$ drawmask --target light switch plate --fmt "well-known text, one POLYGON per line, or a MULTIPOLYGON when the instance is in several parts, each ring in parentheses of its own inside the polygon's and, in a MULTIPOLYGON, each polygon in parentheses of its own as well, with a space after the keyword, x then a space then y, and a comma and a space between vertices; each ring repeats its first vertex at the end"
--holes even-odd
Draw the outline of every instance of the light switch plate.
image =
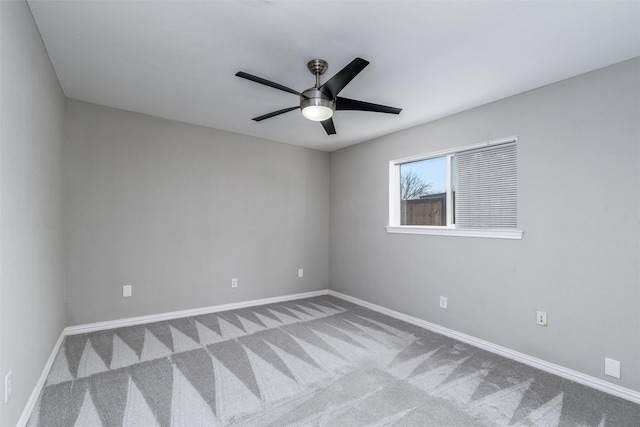
POLYGON ((132 295, 132 285, 124 285, 123 288, 123 297, 131 297, 132 295))

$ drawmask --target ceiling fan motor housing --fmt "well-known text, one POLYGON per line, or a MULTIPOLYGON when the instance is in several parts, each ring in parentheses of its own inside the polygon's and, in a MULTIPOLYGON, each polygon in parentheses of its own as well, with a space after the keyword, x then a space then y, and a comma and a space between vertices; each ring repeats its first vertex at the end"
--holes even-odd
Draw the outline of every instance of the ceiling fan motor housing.
POLYGON ((301 93, 300 99, 300 108, 304 116, 310 120, 321 121, 331 117, 331 116, 335 110, 336 105, 335 100, 331 99, 318 88, 310 88, 301 93), (321 115, 314 118, 315 116, 308 114, 312 111, 321 111, 325 110, 328 117, 325 115, 321 115), (316 107, 314 108, 308 108, 310 107, 316 107))

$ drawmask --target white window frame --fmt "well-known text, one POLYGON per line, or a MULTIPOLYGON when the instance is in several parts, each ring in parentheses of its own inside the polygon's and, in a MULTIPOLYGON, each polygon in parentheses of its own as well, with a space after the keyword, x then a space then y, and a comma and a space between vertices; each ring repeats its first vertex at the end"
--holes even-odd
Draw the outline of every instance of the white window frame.
POLYGON ((387 233, 414 234, 449 236, 512 239, 522 239, 523 231, 516 229, 481 229, 459 228, 452 224, 453 206, 451 183, 451 159, 457 152, 503 144, 517 141, 517 136, 513 136, 504 138, 434 152, 423 155, 413 156, 389 161, 389 222, 386 227, 387 233), (400 164, 447 156, 447 193, 446 226, 433 226, 401 225, 400 180, 400 164))

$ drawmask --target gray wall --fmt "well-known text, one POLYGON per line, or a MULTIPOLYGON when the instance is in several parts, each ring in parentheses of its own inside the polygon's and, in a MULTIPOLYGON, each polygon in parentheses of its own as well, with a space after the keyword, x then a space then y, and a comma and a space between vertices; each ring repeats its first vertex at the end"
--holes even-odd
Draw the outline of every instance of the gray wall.
POLYGON ((329 157, 327 153, 141 115, 80 102, 67 101, 66 113, 65 170, 64 174, 67 242, 67 324, 72 325, 193 308, 323 289, 328 288, 329 157), (133 297, 122 298, 123 284, 133 284, 133 297), (230 288, 233 277, 240 279, 238 289, 230 288), (298 268, 304 268, 304 278, 298 278, 298 268))
POLYGON ((13 396, 7 405, 0 399, 0 426, 15 425, 64 326, 64 306, 61 173, 63 130, 64 98, 26 2, 4 2, 0 3, 0 87, 1 93, 0 144, 0 378, 4 396, 4 377, 11 370, 13 374, 13 396))
POLYGON ((636 390, 640 390, 640 209, 640 122, 640 59, 626 62, 336 152, 331 154, 330 275, 332 289, 636 390), (519 135, 518 227, 524 231, 524 239, 516 241, 438 236, 388 234, 384 228, 388 221, 388 164, 389 160, 512 135, 519 135), (604 357, 609 357, 622 361, 622 378, 618 380, 604 375, 604 357), (535 325, 535 310, 547 310, 550 324, 547 328, 535 325), (448 296, 449 309, 439 309, 439 295, 448 296))

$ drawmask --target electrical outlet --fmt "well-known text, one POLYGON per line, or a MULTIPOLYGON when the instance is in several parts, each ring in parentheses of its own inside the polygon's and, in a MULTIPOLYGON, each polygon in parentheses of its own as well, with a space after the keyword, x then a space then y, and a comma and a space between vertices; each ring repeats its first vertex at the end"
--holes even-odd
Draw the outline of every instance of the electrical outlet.
POLYGON ((301 278, 303 277, 304 273, 302 268, 301 268, 299 269, 298 270, 298 277, 301 278))
POLYGON ((238 287, 238 279, 236 278, 232 278, 231 283, 231 287, 234 288, 238 287))
POLYGON ((446 309, 447 307, 447 297, 441 296, 440 297, 440 308, 446 309))
POLYGON ((10 399, 12 394, 12 371, 9 371, 7 375, 5 377, 4 398, 4 402, 7 404, 10 399))
POLYGON ((536 323, 539 325, 544 326, 548 326, 547 319, 547 313, 543 311, 537 311, 536 319, 536 323))
POLYGON ((131 297, 132 295, 132 285, 124 285, 123 288, 123 297, 131 297))
POLYGON ((620 361, 608 358, 605 358, 605 374, 616 378, 621 378, 620 373, 621 369, 621 365, 620 361))

